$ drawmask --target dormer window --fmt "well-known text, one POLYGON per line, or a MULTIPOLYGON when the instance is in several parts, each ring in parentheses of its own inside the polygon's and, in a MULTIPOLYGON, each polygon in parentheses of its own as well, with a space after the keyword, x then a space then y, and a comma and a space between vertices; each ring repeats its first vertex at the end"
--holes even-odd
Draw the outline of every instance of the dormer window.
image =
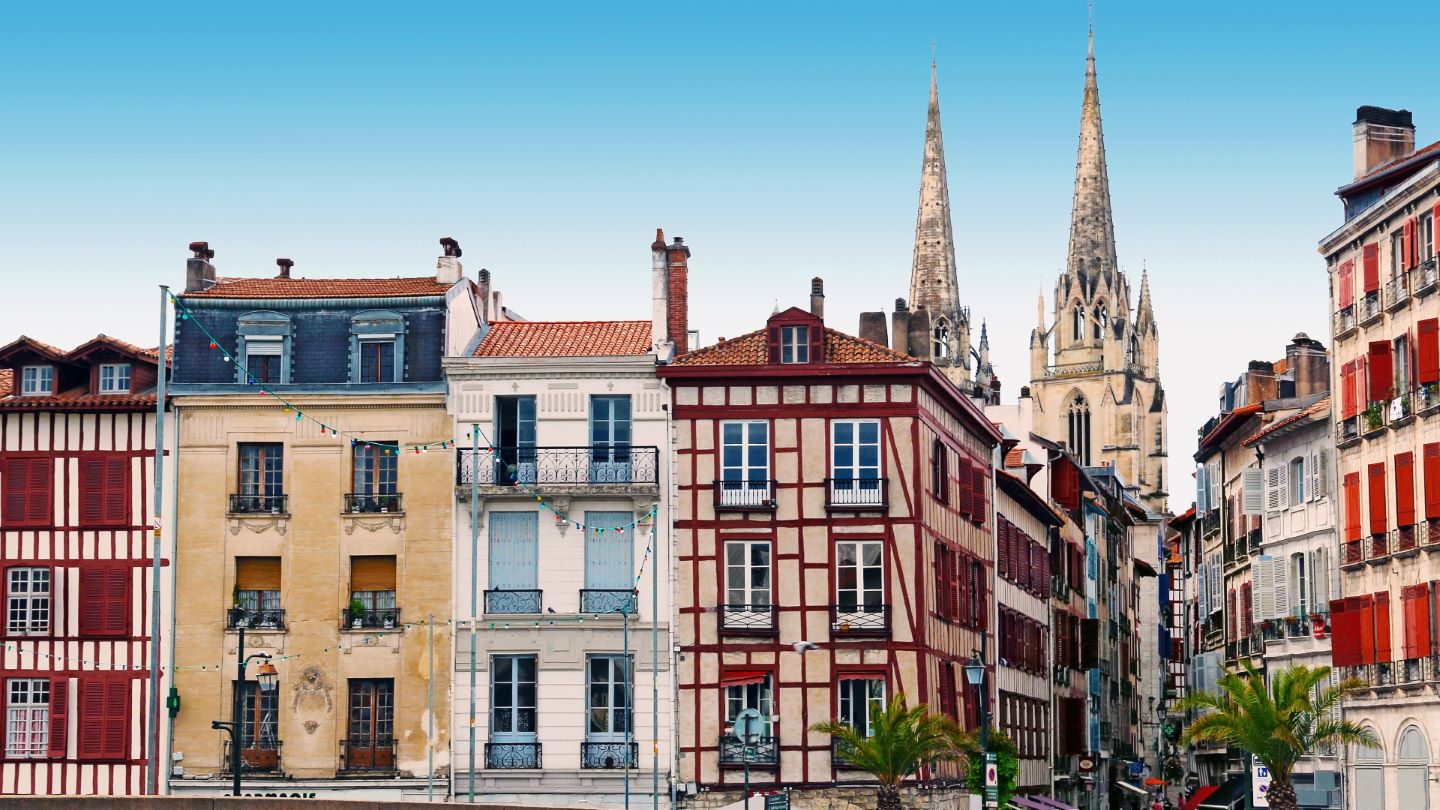
POLYGON ((47 396, 53 394, 53 366, 43 365, 41 366, 26 366, 22 368, 22 381, 21 392, 22 396, 47 396))
POLYGON ((99 368, 99 393, 104 394, 130 393, 131 388, 130 380, 131 372, 130 364, 126 363, 118 364, 102 364, 99 368))
POLYGON ((405 320, 399 313, 391 311, 368 311, 356 314, 351 320, 351 382, 362 383, 393 383, 404 382, 404 360, 405 320))
POLYGON ((809 325, 780 326, 781 349, 780 354, 780 362, 786 364, 809 363, 809 325))

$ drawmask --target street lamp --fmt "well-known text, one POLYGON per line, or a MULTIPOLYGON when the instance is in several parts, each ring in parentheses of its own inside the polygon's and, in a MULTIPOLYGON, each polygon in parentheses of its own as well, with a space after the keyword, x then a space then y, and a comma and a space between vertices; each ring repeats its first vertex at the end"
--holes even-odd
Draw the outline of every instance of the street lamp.
POLYGON ((744 810, 750 810, 750 790, 749 785, 750 765, 757 755, 756 747, 759 740, 763 718, 759 711, 753 708, 747 708, 738 713, 727 730, 726 740, 733 744, 737 744, 741 747, 743 766, 743 794, 744 810))
POLYGON ((232 720, 228 722, 222 721, 212 721, 212 729, 229 731, 231 741, 232 796, 241 797, 242 751, 244 744, 244 731, 243 712, 247 665, 252 659, 264 662, 257 668, 257 687, 262 694, 274 692, 278 687, 278 672, 269 654, 262 652, 245 656, 245 629, 243 625, 238 628, 237 655, 238 669, 232 704, 232 720))
MULTIPOLYGON (((979 716, 980 728, 979 743, 983 755, 985 774, 985 804, 987 808, 996 806, 999 796, 995 791, 995 783, 990 774, 997 766, 997 756, 988 750, 988 726, 990 721, 987 703, 988 691, 985 687, 986 665, 981 651, 973 651, 970 660, 962 667, 966 681, 970 686, 975 688, 979 695, 979 716)), ((982 635, 982 651, 984 647, 984 639, 982 635)))

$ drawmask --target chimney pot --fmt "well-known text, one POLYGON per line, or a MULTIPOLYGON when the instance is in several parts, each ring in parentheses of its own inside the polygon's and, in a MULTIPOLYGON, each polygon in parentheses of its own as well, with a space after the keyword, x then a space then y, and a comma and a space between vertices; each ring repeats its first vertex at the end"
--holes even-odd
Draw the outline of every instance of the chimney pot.
POLYGON ((824 303, 823 280, 819 277, 813 277, 811 284, 810 307, 810 312, 817 317, 823 319, 824 315, 824 303))
POLYGON ((673 238, 673 244, 678 245, 683 245, 684 243, 683 238, 678 236, 673 238))
POLYGON ((1358 179, 1384 164, 1412 155, 1415 149, 1415 131, 1412 114, 1407 110, 1395 110, 1369 105, 1358 107, 1353 128, 1353 163, 1354 177, 1358 179))
POLYGON ((216 284, 216 276, 214 267, 210 261, 216 253, 203 241, 190 242, 188 249, 194 254, 186 261, 186 292, 196 292, 208 289, 216 284))
POLYGON ((290 271, 294 264, 293 260, 286 258, 277 258, 276 263, 279 268, 278 278, 290 279, 290 271))
POLYGON ((442 237, 439 242, 444 252, 443 256, 458 258, 462 257, 462 251, 458 241, 450 237, 442 237))

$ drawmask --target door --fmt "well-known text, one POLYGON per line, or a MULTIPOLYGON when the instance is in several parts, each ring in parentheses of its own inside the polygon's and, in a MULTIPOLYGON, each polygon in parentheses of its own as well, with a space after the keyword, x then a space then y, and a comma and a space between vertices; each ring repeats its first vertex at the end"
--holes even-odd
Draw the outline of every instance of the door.
POLYGON ((492 682, 491 691, 491 744, 486 763, 491 767, 527 768, 538 766, 538 753, 536 715, 536 657, 532 655, 494 655, 491 661, 492 682))
POLYGON ((540 613, 540 594, 538 588, 538 513, 533 511, 521 512, 490 512, 489 517, 489 590, 496 592, 522 592, 498 596, 486 595, 486 608, 488 612, 540 613), (503 609, 491 611, 492 603, 503 609))
POLYGON ((630 686, 630 660, 620 655, 592 655, 588 657, 587 686, 587 726, 582 767, 619 767, 623 762, 633 766, 627 744, 631 721, 630 686))
POLYGON ((884 626, 884 589, 883 544, 878 540, 868 541, 843 541, 836 544, 836 558, 837 608, 836 621, 852 627, 863 628, 884 626))
POLYGON ((261 691, 257 682, 247 680, 243 697, 242 730, 244 745, 241 752, 242 770, 273 771, 278 765, 279 740, 277 731, 279 698, 278 691, 261 691))
POLYGON ((394 703, 393 681, 389 679, 351 679, 350 684, 349 725, 346 764, 349 770, 392 770, 394 765, 393 733, 394 703))
POLYGON ((724 620, 726 628, 770 629, 773 625, 771 571, 771 547, 769 541, 730 541, 725 543, 725 589, 724 620))
POLYGON ((720 503, 725 506, 759 505, 769 498, 770 486, 768 422, 764 421, 721 422, 721 481, 720 503))
POLYGON ((631 398, 627 396, 593 396, 590 401, 590 481, 598 483, 628 483, 632 481, 631 466, 631 398))
POLYGON ((879 422, 871 420, 848 420, 832 422, 832 502, 838 504, 879 504, 881 500, 879 458, 879 422))
POLYGON ((581 611, 589 613, 635 612, 633 593, 635 586, 633 564, 634 528, 626 525, 634 522, 633 514, 628 512, 588 511, 584 513, 585 529, 584 557, 585 565, 585 583, 581 601, 581 611))
POLYGON ((497 446, 495 480, 499 484, 513 484, 517 482, 531 484, 536 483, 536 415, 535 398, 531 396, 501 396, 496 398, 496 416, 494 441, 497 446))

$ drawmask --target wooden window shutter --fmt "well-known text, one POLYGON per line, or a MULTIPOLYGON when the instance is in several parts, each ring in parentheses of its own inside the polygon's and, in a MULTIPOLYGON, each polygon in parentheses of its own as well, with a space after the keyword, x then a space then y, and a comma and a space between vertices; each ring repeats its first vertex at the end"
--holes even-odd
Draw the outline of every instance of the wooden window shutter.
POLYGON ((1375 639, 1375 662, 1380 663, 1393 661, 1393 655, 1391 639, 1389 592, 1377 592, 1373 598, 1373 608, 1375 639))
POLYGON ((779 326, 772 326, 767 329, 768 343, 768 359, 770 364, 777 364, 781 362, 781 342, 780 338, 781 330, 779 326))
POLYGON ((130 525, 130 460, 125 457, 113 457, 105 459, 105 487, 104 518, 106 525, 117 526, 130 525))
MULTIPOLYGON (((1347 542, 1361 539, 1361 517, 1360 513, 1361 505, 1360 480, 1359 473, 1349 473, 1344 476, 1343 483, 1345 531, 1344 538, 1347 542)), ((1440 456, 1440 444, 1436 444, 1437 456, 1440 456)))
POLYGON ((950 582, 947 591, 947 611, 951 620, 955 622, 963 622, 962 606, 964 599, 963 588, 965 579, 964 575, 966 564, 964 557, 951 548, 950 582))
POLYGON ((24 525, 26 521, 26 498, 28 487, 29 459, 21 458, 10 458, 5 461, 3 471, 3 518, 6 525, 24 525))
POLYGON ((968 517, 971 513, 972 505, 972 493, 971 478, 969 473, 970 463, 969 459, 961 457, 957 461, 958 495, 957 508, 961 515, 968 517))
POLYGON ((1431 442, 1423 445, 1423 488, 1425 504, 1425 517, 1430 518, 1440 518, 1440 443, 1431 442))
POLYGON ((1232 641, 1236 640, 1238 627, 1237 604, 1237 594, 1235 589, 1231 588, 1228 592, 1227 613, 1227 640, 1232 641))
POLYGON ((935 598, 935 611, 943 619, 950 619, 949 612, 946 606, 947 601, 946 596, 948 592, 950 580, 950 561, 948 549, 941 543, 936 543, 936 578, 934 600, 935 598))
POLYGON ((1356 364, 1353 359, 1341 365, 1340 374, 1341 400, 1341 410, 1340 415, 1343 420, 1355 417, 1359 412, 1354 381, 1356 364))
POLYGON ((104 602, 103 623, 96 633, 108 636, 126 636, 129 628, 130 608, 130 567, 113 567, 104 569, 104 602))
POLYGON ((1369 492, 1369 534, 1374 535, 1384 534, 1388 526, 1386 505, 1387 501, 1386 497, 1385 466, 1384 462, 1371 463, 1368 468, 1369 476, 1368 486, 1369 492))
POLYGON ((1415 242, 1415 226, 1416 222, 1413 218, 1403 222, 1401 237, 1401 269, 1408 269, 1415 265, 1412 259, 1415 242))
POLYGON ((52 460, 48 458, 13 458, 5 460, 3 488, 3 521, 6 526, 49 526, 53 521, 52 507, 53 471, 52 460))
POLYGON ((396 575, 395 556, 358 556, 351 558, 352 574, 351 591, 395 591, 396 575))
POLYGON ((279 591, 281 587, 281 559, 277 557, 238 557, 236 561, 236 573, 235 588, 239 590, 270 591, 279 591))
POLYGON ((130 721, 129 704, 129 679, 113 678, 104 682, 104 758, 108 760, 118 760, 127 759, 127 733, 130 721))
POLYGON ((1364 290, 1367 294, 1379 290, 1379 246, 1377 242, 1363 246, 1362 259, 1364 290))
POLYGON ((973 464, 971 468, 972 484, 973 489, 972 498, 972 514, 975 522, 980 525, 984 525, 988 519, 988 499, 987 495, 988 479, 985 468, 978 464, 973 464))
POLYGON ((1354 282, 1353 278, 1354 262, 1350 260, 1341 264, 1336 275, 1338 308, 1343 309, 1354 305, 1354 282))
POLYGON ((1375 663, 1375 648, 1373 599, 1369 594, 1352 598, 1350 609, 1356 612, 1358 619, 1356 626, 1358 631, 1360 663, 1365 664, 1375 663))
POLYGON ((1009 529, 1010 525, 1005 519, 1001 518, 998 527, 998 557, 997 561, 998 575, 1007 580, 1010 576, 1010 568, 1009 561, 1011 541, 1009 529))
POLYGON ((1430 611, 1431 601, 1431 592, 1429 583, 1421 583, 1414 586, 1415 592, 1410 619, 1415 628, 1415 641, 1416 657, 1423 657, 1431 654, 1433 646, 1433 637, 1430 611))
POLYGON ((105 479, 105 460, 98 458, 88 458, 81 461, 80 468, 79 494, 80 498, 79 521, 82 526, 102 525, 104 521, 105 479))
POLYGON ((105 682, 96 678, 82 679, 79 683, 79 703, 80 727, 86 731, 78 736, 77 758, 83 760, 98 760, 104 758, 105 744, 105 682))
POLYGON ((1252 585, 1249 581, 1242 585, 1240 592, 1240 609, 1242 618, 1241 625, 1241 636, 1250 636, 1253 632, 1253 606, 1252 585))
POLYGON ((1368 361, 1369 374, 1368 401, 1375 402, 1390 399, 1393 381, 1392 345, 1389 340, 1373 341, 1369 344, 1368 361))
POLYGON ((81 634, 88 636, 113 636, 125 634, 128 616, 128 568, 97 567, 82 569, 80 578, 81 634))
POLYGON ((1332 639, 1332 662, 1335 667, 1360 665, 1358 614, 1349 610, 1350 599, 1337 599, 1330 602, 1332 639))
POLYGON ((1417 322, 1417 364, 1416 368, 1417 382, 1422 384, 1440 382, 1440 319, 1432 318, 1417 322))
POLYGON ((50 678, 49 729, 47 749, 47 756, 54 759, 67 757, 69 698, 69 676, 56 676, 50 678))
POLYGON ((813 363, 825 363, 825 341, 824 328, 821 323, 815 323, 807 329, 809 344, 809 351, 808 362, 813 363))
POLYGON ((1415 523, 1414 475, 1413 470, 1413 453, 1406 452, 1395 455, 1395 486, 1396 516, 1397 526, 1409 526, 1415 523))
POLYGON ((1081 649, 1080 654, 1080 669, 1084 670, 1093 669, 1099 665, 1099 655, 1101 620, 1097 618, 1082 618, 1080 622, 1081 649))
MULTIPOLYGON (((1420 643, 1421 628, 1417 620, 1416 606, 1425 607, 1425 584, 1417 586, 1403 586, 1400 593, 1400 602, 1403 630, 1402 659, 1416 659, 1425 654, 1420 643)), ((1428 614, 1426 614, 1427 623, 1424 628, 1428 637, 1428 614)))

